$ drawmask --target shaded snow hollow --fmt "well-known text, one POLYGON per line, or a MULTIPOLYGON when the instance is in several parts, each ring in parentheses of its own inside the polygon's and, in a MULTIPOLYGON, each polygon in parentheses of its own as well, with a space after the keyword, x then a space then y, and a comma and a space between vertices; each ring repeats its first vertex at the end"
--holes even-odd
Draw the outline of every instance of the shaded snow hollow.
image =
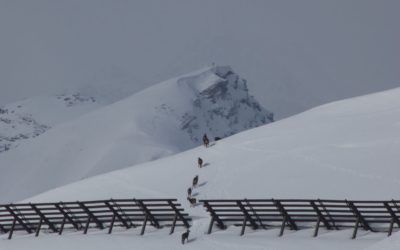
MULTIPOLYGON (((246 81, 226 66, 215 66, 199 70, 155 85, 119 102, 99 108, 92 112, 74 119, 67 119, 53 126, 44 133, 16 148, 0 155, 0 202, 10 202, 22 199, 56 187, 98 174, 165 157, 194 147, 200 144, 199 140, 205 132, 211 137, 226 137, 244 130, 273 122, 273 114, 262 107, 248 92, 246 81)), ((49 116, 52 112, 41 114, 40 110, 30 109, 37 117, 49 116)), ((38 107, 42 99, 31 99, 29 106, 38 107)), ((47 120, 61 120, 62 112, 53 112, 57 118, 47 117, 47 120)), ((67 101, 73 101, 70 97, 67 101)))

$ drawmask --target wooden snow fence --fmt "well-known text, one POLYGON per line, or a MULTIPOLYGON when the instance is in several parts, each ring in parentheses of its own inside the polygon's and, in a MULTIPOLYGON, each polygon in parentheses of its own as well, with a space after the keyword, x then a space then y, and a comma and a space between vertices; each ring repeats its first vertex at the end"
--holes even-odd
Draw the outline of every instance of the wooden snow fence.
POLYGON ((30 234, 34 234, 38 236, 44 225, 48 227, 47 231, 62 234, 65 228, 80 231, 86 234, 90 228, 107 229, 109 234, 111 234, 114 226, 129 228, 141 227, 140 235, 144 235, 147 223, 156 228, 170 227, 170 235, 174 232, 176 226, 181 226, 189 228, 191 219, 181 206, 176 199, 112 199, 108 200, 84 201, 49 203, 35 203, 13 204, 0 205, 0 233, 8 233, 8 239, 11 239, 14 231, 25 231, 30 234))
POLYGON ((391 235, 395 225, 400 228, 400 201, 391 200, 387 201, 322 200, 290 199, 264 199, 222 200, 200 200, 211 216, 211 221, 208 230, 208 234, 210 234, 215 223, 221 229, 225 229, 230 225, 241 226, 241 231, 240 235, 244 235, 246 227, 250 227, 254 229, 261 229, 280 228, 279 236, 283 235, 284 231, 287 227, 292 230, 314 227, 314 237, 318 237, 318 231, 321 226, 329 230, 338 230, 346 228, 353 228, 352 240, 356 238, 358 229, 361 227, 365 230, 372 232, 387 232, 389 237, 391 235))

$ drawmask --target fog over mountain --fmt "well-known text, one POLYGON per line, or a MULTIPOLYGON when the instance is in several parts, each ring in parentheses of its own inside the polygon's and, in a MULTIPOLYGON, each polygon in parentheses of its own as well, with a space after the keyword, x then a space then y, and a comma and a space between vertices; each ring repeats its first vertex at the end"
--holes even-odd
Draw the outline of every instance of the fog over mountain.
POLYGON ((120 99, 163 80, 212 64, 229 64, 248 80, 251 93, 279 119, 329 101, 400 86, 400 33, 398 28, 400 1, 383 0, 379 1, 361 0, 322 1, 316 0, 293 1, 187 0, 142 0, 128 1, 76 0, 62 1, 40 0, 2 0, 0 6, 0 106, 26 97, 79 91, 90 95, 94 94, 106 96, 112 101, 120 99))

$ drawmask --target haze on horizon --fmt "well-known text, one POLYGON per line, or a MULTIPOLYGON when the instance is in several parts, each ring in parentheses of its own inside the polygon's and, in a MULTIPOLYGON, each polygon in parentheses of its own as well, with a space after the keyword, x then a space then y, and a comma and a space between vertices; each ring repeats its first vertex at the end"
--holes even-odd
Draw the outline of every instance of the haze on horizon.
POLYGON ((400 33, 398 27, 400 20, 400 1, 390 0, 375 1, 371 0, 333 1, 306 0, 302 1, 276 0, 267 1, 213 0, 144 0, 132 1, 74 0, 62 1, 40 0, 1 0, 0 8, 0 106, 30 96, 53 94, 77 90, 103 94, 107 92, 110 98, 115 100, 167 79, 214 63, 231 65, 235 71, 248 80, 250 91, 264 106, 275 113, 278 119, 297 113, 326 102, 400 86, 400 33))

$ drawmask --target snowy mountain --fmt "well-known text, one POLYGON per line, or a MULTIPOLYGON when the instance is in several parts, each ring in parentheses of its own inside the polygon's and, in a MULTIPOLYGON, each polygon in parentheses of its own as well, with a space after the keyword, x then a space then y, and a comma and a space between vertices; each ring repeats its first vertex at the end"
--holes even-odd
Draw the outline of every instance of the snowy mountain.
MULTIPOLYGON (((192 148, 200 144, 199 139, 206 132, 210 138, 218 137, 222 138, 250 128, 273 122, 273 114, 262 107, 248 92, 246 81, 233 72, 231 67, 213 66, 160 83, 119 102, 100 108, 83 116, 62 122, 50 129, 42 135, 14 149, 0 155, 0 200, 4 202, 18 200, 80 179, 156 159, 192 148), (8 192, 9 189, 18 190, 12 194, 8 192)), ((70 97, 64 97, 60 100, 73 107, 75 100, 70 97)), ((55 119, 48 123, 52 125, 61 120, 55 119)), ((88 98, 88 104, 93 105, 93 100, 88 98)))
POLYGON ((77 94, 68 94, 53 96, 42 96, 30 98, 16 103, 10 104, 0 108, 0 153, 7 151, 14 148, 30 139, 37 137, 56 125, 80 116, 104 105, 93 97, 77 94))
MULTIPOLYGON (((242 237, 238 236, 240 230, 234 227, 209 235, 205 235, 210 217, 202 207, 191 208, 186 200, 186 190, 195 175, 199 175, 199 187, 194 190, 196 198, 314 198, 353 199, 399 199, 398 191, 400 170, 398 166, 400 145, 400 88, 389 91, 328 104, 287 119, 246 131, 217 142, 209 148, 200 147, 162 159, 94 177, 52 190, 26 200, 36 202, 66 200, 81 200, 134 197, 139 198, 164 197, 176 197, 194 219, 191 231, 192 242, 183 247, 191 249, 361 249, 368 247, 375 249, 394 249, 398 241, 398 233, 384 242, 379 241, 386 239, 386 234, 361 231, 356 240, 350 240, 352 230, 328 231, 324 230, 318 238, 312 238, 313 229, 288 232, 281 238, 277 237, 278 229, 250 231, 242 237), (202 157, 207 165, 199 170, 196 161, 197 157, 202 157), (377 247, 373 247, 373 243, 378 243, 377 247)), ((58 246, 63 249, 73 246, 78 249, 88 248, 105 249, 118 242, 118 249, 129 249, 134 245, 140 245, 142 249, 180 249, 179 234, 169 236, 166 229, 148 233, 141 238, 137 229, 122 229, 111 236, 102 231, 95 230, 85 237, 80 234, 67 234, 59 238, 51 235, 41 235, 39 240, 32 236, 15 238, 11 241, 1 241, 0 244, 8 249, 19 249, 26 247, 46 249, 58 246)))
POLYGON ((246 81, 233 72, 230 67, 216 67, 211 69, 215 76, 211 75, 212 79, 216 76, 221 79, 213 80, 209 79, 218 83, 210 85, 207 79, 205 86, 203 78, 209 78, 209 72, 207 75, 184 78, 178 80, 179 84, 186 85, 195 90, 196 96, 192 101, 192 105, 193 109, 184 113, 181 128, 188 133, 192 141, 199 143, 204 131, 213 136, 218 137, 227 137, 245 129, 253 128, 268 123, 273 122, 273 113, 266 110, 251 96, 249 96, 246 81))

